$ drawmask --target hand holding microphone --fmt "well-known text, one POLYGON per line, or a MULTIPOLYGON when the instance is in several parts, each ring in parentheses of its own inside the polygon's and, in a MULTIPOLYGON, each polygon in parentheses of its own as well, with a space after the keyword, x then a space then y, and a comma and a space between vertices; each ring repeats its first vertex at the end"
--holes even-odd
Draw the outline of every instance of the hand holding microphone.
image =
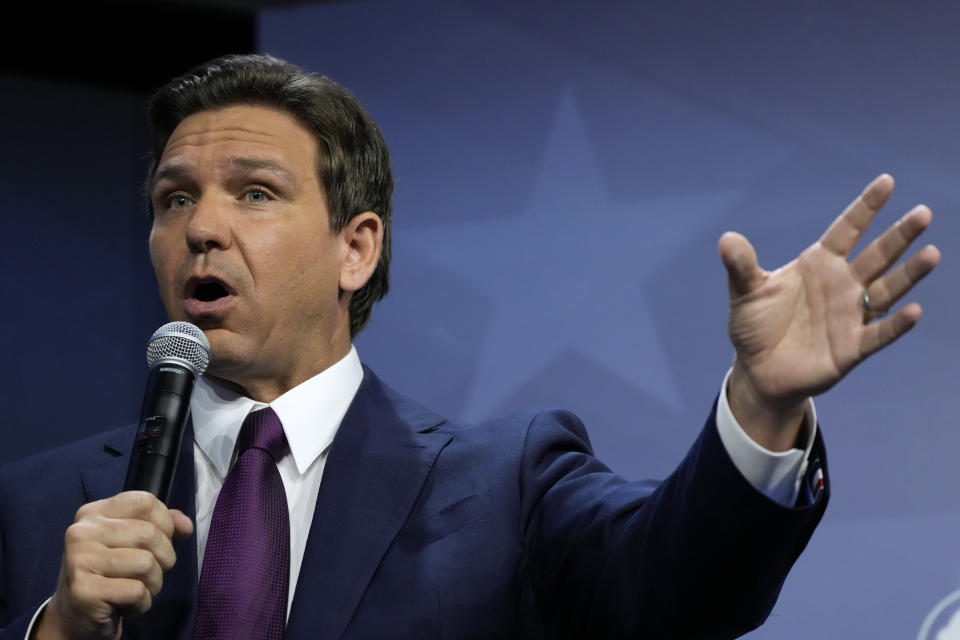
POLYGON ((165 507, 173 479, 184 430, 189 414, 190 397, 197 377, 202 374, 209 362, 209 345, 201 330, 187 322, 173 322, 158 328, 148 343, 147 358, 150 371, 123 493, 81 507, 65 536, 65 548, 57 588, 34 630, 36 639, 91 638, 115 640, 120 634, 123 617, 146 612, 162 586, 163 576, 176 562, 172 541, 192 535, 193 523, 181 511, 165 507))

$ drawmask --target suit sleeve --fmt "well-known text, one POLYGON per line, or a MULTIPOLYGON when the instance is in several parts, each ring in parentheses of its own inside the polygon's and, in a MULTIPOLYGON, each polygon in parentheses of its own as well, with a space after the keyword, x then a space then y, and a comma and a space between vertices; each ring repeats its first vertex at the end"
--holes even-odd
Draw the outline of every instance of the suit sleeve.
MULTIPOLYGON (((821 518, 827 499, 826 490, 805 506, 789 508, 778 505, 752 487, 736 469, 720 441, 715 424, 716 403, 704 429, 678 468, 662 483, 624 481, 595 458, 582 424, 575 416, 564 412, 542 413, 533 418, 528 429, 521 472, 521 530, 539 615, 549 637, 734 638, 760 625, 770 613, 786 575, 821 518)), ((811 456, 825 461, 819 432, 811 456)))
POLYGON ((84 501, 79 476, 69 464, 71 459, 53 452, 46 452, 32 457, 0 466, 0 640, 23 640, 33 617, 56 587, 63 550, 63 535, 76 510, 84 501), (69 483, 60 482, 62 474, 76 479, 69 483))
POLYGON ((0 626, 0 640, 24 640, 27 636, 27 632, 30 627, 30 623, 36 611, 43 603, 37 603, 37 608, 22 614, 13 620, 9 620, 10 613, 7 606, 8 600, 8 588, 11 577, 7 575, 8 564, 3 543, 3 527, 0 527, 0 626))
POLYGON ((25 640, 27 637, 27 633, 30 628, 31 621, 35 612, 29 612, 19 617, 8 625, 0 630, 0 640, 25 640))

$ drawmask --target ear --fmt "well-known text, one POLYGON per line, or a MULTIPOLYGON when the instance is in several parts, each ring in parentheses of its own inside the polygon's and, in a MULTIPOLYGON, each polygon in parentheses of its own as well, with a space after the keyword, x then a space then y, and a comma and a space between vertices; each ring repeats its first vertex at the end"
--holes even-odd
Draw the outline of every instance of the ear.
POLYGON ((342 291, 353 292, 364 286, 376 268, 381 253, 383 234, 382 222, 376 213, 368 211, 354 216, 340 232, 341 245, 344 253, 340 271, 339 287, 342 291))

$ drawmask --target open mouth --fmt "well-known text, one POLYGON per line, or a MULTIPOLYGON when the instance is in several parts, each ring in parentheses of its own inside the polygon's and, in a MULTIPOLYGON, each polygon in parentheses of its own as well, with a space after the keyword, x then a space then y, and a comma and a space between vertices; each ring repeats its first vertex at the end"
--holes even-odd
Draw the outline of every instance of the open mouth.
POLYGON ((188 299, 194 299, 203 302, 211 302, 231 295, 231 292, 223 282, 215 278, 206 278, 202 279, 191 279, 187 284, 186 291, 188 299))
POLYGON ((229 295, 229 293, 223 285, 218 282, 202 282, 197 285, 193 293, 193 297, 201 301, 207 302, 215 300, 229 295))

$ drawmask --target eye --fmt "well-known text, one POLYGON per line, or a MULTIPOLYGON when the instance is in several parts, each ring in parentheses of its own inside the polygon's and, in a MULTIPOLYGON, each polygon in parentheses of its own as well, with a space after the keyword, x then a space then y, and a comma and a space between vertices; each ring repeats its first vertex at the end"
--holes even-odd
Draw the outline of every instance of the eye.
POLYGON ((253 188, 245 194, 246 201, 255 204, 260 204, 265 203, 270 200, 270 197, 265 190, 253 188))
POLYGON ((190 199, 186 196, 182 195, 174 195, 169 197, 167 201, 167 208, 172 210, 181 209, 187 207, 191 203, 190 199))
POLYGON ((187 207, 192 204, 192 200, 189 196, 182 194, 171 194, 159 198, 158 201, 157 209, 161 211, 179 210, 187 207))

